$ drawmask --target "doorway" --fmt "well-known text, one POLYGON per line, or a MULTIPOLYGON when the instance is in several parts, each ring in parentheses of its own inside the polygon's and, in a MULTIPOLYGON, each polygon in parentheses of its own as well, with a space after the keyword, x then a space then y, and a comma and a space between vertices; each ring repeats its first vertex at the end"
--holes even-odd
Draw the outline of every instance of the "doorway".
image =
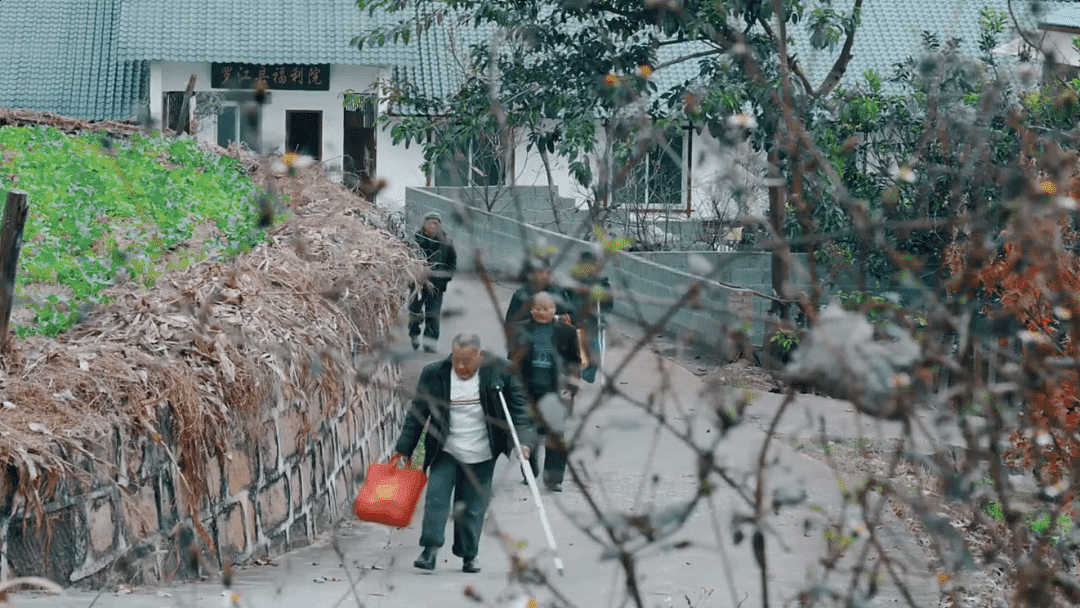
POLYGON ((345 155, 344 164, 346 185, 353 187, 371 183, 376 174, 376 150, 375 105, 374 99, 360 103, 355 109, 345 109, 343 138, 345 155))
POLYGON ((313 157, 317 160, 321 160, 322 136, 322 111, 286 111, 286 150, 292 152, 313 157))

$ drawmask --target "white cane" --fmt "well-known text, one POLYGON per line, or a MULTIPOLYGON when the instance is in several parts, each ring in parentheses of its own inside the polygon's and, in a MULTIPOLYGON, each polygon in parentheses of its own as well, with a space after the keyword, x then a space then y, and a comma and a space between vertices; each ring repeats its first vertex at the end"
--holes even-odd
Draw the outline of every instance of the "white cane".
POLYGON ((605 325, 603 321, 603 316, 600 302, 597 301, 597 319, 598 329, 597 327, 598 337, 599 364, 598 366, 601 378, 603 382, 604 374, 604 366, 606 346, 606 335, 605 325))
POLYGON ((560 576, 564 575, 562 560, 559 556, 556 544, 537 485, 528 460, 522 457, 521 445, 508 407, 502 392, 502 387, 497 388, 508 426, 518 453, 519 462, 535 500, 549 546, 553 552, 555 565, 560 576))

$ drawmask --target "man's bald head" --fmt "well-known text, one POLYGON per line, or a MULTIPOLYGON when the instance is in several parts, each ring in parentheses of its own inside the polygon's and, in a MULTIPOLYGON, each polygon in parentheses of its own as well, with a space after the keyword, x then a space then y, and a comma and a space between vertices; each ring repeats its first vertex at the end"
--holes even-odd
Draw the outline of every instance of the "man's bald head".
POLYGON ((549 292, 543 291, 535 294, 532 298, 532 302, 533 306, 540 305, 556 305, 553 296, 549 292))
POLYGON ((550 323, 553 319, 555 314, 556 308, 555 300, 551 294, 547 292, 542 291, 532 295, 530 313, 532 318, 535 322, 543 324, 550 323))

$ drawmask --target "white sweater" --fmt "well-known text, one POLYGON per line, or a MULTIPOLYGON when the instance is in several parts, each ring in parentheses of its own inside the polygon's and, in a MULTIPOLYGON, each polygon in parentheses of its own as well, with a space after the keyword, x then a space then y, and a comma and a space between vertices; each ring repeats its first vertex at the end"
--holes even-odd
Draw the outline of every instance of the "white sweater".
POLYGON ((479 373, 466 380, 460 379, 455 372, 451 371, 449 421, 449 433, 443 448, 460 463, 473 464, 486 461, 493 457, 491 450, 485 414, 480 402, 479 373))

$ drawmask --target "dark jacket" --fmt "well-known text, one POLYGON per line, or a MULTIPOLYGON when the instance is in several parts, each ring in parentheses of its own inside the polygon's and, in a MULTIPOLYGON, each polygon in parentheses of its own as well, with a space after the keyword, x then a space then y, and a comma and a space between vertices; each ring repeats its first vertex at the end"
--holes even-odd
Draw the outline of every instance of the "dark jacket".
MULTIPOLYGON (((519 287, 513 294, 509 304, 504 322, 508 328, 512 329, 519 323, 529 319, 529 310, 525 308, 527 302, 534 294, 527 284, 519 287)), ((556 305, 556 315, 572 315, 571 300, 571 294, 565 289, 552 285, 544 290, 552 295, 556 305)))
POLYGON ((441 231, 437 238, 428 237, 421 229, 414 236, 415 241, 425 256, 428 266, 431 271, 431 282, 435 288, 445 292, 448 284, 457 268, 457 258, 456 251, 451 241, 441 231))
MULTIPOLYGON (((499 396, 501 391, 522 445, 532 445, 536 440, 536 435, 527 406, 527 398, 520 380, 512 372, 509 361, 486 355, 478 371, 480 388, 480 403, 486 415, 489 440, 493 456, 510 452, 514 446, 499 396)), ((426 365, 421 374, 416 395, 406 416, 402 431, 395 447, 396 452, 411 457, 422 433, 426 421, 430 422, 425 442, 424 467, 425 471, 441 451, 449 429, 450 375, 453 371, 450 358, 426 365)))
MULTIPOLYGON (((553 346, 557 355, 557 374, 560 381, 565 381, 569 375, 577 379, 580 375, 581 360, 576 327, 557 321, 551 321, 554 327, 553 338, 553 346)), ((543 392, 530 385, 533 344, 532 332, 539 324, 530 319, 518 323, 512 331, 509 358, 519 373, 529 393, 535 397, 543 392)), ((576 381, 571 384, 576 391, 576 381)))

